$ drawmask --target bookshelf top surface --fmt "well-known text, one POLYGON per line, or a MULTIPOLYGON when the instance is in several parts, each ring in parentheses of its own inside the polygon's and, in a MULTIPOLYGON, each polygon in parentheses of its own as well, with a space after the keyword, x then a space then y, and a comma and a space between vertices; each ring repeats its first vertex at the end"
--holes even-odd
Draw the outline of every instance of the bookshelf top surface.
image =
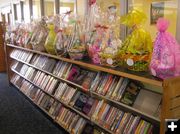
POLYGON ((154 77, 147 72, 137 72, 128 70, 123 68, 117 67, 118 68, 105 67, 100 65, 96 65, 92 63, 89 61, 85 60, 81 61, 77 61, 67 58, 60 57, 55 55, 53 55, 43 52, 41 52, 29 49, 17 46, 9 44, 7 44, 7 46, 16 48, 24 50, 43 55, 57 59, 67 62, 69 62, 78 65, 94 70, 106 72, 116 75, 117 75, 139 81, 156 86, 161 87, 163 86, 163 81, 154 77))

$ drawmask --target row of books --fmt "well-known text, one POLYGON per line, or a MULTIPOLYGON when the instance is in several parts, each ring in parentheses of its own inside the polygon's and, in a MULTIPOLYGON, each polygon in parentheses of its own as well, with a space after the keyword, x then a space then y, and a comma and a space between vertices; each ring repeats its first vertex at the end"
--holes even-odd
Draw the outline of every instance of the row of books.
POLYGON ((131 134, 137 133, 138 134, 148 134, 152 132, 152 128, 153 128, 152 124, 142 119, 138 116, 136 116, 130 113, 124 112, 115 107, 114 107, 107 103, 102 100, 98 100, 87 96, 86 94, 78 92, 74 97, 71 102, 70 104, 72 105, 79 110, 91 117, 92 120, 98 123, 98 124, 111 131, 118 134, 118 133, 131 134), (143 126, 144 130, 142 130, 140 126, 143 126), (141 123, 142 121, 143 123, 143 124, 141 123))
POLYGON ((33 57, 33 53, 27 51, 15 49, 11 52, 10 56, 16 58, 25 62, 29 63, 32 57, 33 57))
MULTIPOLYGON (((134 133, 141 134, 148 134, 152 133, 153 125, 148 122, 142 119, 138 116, 134 116, 133 114, 124 112, 106 103, 102 100, 101 101, 88 97, 87 95, 80 92, 76 92, 78 93, 72 99, 70 104, 72 105, 79 110, 92 116, 92 120, 96 121, 99 124, 115 133, 119 133, 130 134, 134 133)), ((25 80, 21 80, 19 76, 15 76, 20 79, 22 82, 20 89, 28 96, 37 104, 48 112, 54 117, 56 117, 57 121, 64 126, 69 129, 72 130, 69 124, 71 121, 72 123, 71 118, 76 118, 76 116, 81 117, 70 111, 55 100, 49 96, 44 94, 40 89, 34 87, 32 84, 25 80), (57 112, 60 107, 59 114, 57 112)), ((77 126, 75 130, 76 132, 80 130, 83 130, 78 127, 77 126)), ((85 125, 84 123, 82 128, 82 123, 81 125, 82 129, 85 125)))
MULTIPOLYGON (((142 86, 138 83, 127 78, 122 77, 102 72, 96 72, 87 70, 63 61, 57 61, 53 59, 46 56, 35 54, 31 59, 30 63, 37 67, 47 71, 51 73, 60 78, 62 78, 75 83, 82 86, 84 90, 91 92, 92 92, 105 96, 110 99, 120 102, 141 110, 141 111, 159 118, 161 100, 162 96, 159 94, 154 93, 150 91, 145 92, 147 91, 142 90, 142 86), (149 96, 154 96, 156 97, 143 97, 144 95, 148 96, 149 93, 151 95, 149 96), (149 106, 153 106, 152 110, 149 106)), ((58 83, 57 80, 39 71, 37 74, 37 80, 38 79, 37 83, 44 78, 45 82, 44 86, 39 85, 44 89, 48 81, 49 85, 52 82, 58 83)), ((23 66, 25 66, 22 72, 22 74, 27 71, 28 71, 26 65, 23 66)), ((55 93, 55 89, 49 89, 51 93, 55 93)), ((21 69, 21 66, 16 67, 21 69)), ((36 74, 37 73, 30 73, 32 74, 36 74)), ((40 83, 44 83, 44 80, 43 82, 40 83)))
POLYGON ((51 73, 52 72, 54 68, 57 63, 57 61, 56 60, 43 55, 35 54, 34 54, 30 62, 30 64, 31 64, 39 68, 49 72, 51 73))
MULTIPOLYGON (((132 106, 139 92, 140 88, 138 85, 132 82, 128 79, 123 77, 116 76, 111 74, 100 72, 95 72, 86 70, 81 68, 77 66, 73 66, 72 64, 66 62, 60 61, 56 64, 56 60, 49 58, 46 56, 35 54, 35 56, 34 54, 30 63, 40 68, 49 72, 51 72, 58 77, 68 80, 80 85, 86 90, 92 91, 102 95, 106 96, 111 99, 118 101, 120 101, 128 105, 132 106)), ((22 73, 28 71, 24 65, 25 68, 23 72, 22 70, 22 73)), ((42 77, 45 75, 43 73, 42 77)))
MULTIPOLYGON (((138 127, 139 128, 140 121, 141 120, 139 116, 135 116, 130 113, 127 113, 120 110, 106 103, 102 100, 100 100, 90 97, 87 95, 81 92, 76 92, 76 90, 75 89, 71 90, 72 88, 67 85, 66 83, 61 83, 61 81, 57 87, 56 85, 57 88, 54 93, 52 91, 50 94, 54 95, 56 98, 64 100, 63 102, 65 102, 74 107, 83 113, 90 117, 101 125, 110 130, 117 133, 121 132, 130 133, 136 133, 138 127)), ((45 83, 42 78, 37 78, 35 77, 39 75, 36 75, 33 80, 35 84, 39 86, 37 81, 41 79, 43 84, 45 83)), ((37 104, 38 104, 42 107, 47 110, 49 110, 46 105, 42 104, 38 101, 37 104)), ((147 130, 152 129, 150 123, 146 123, 147 122, 143 120, 148 127, 147 130)), ((44 89, 46 91, 49 84, 47 83, 44 89)), ((40 74, 39 76, 41 76, 41 74, 45 75, 43 72, 37 71, 41 73, 40 74)), ((25 85, 29 86, 29 85, 25 83, 25 85)), ((53 77, 51 77, 52 79, 53 81, 53 77)), ((26 88, 23 89, 27 89, 27 86, 26 88)), ((54 82, 49 82, 52 83, 54 82)), ((35 98, 37 97, 32 97, 35 98)))
MULTIPOLYGON (((91 126, 85 119, 80 116, 69 109, 65 107, 60 103, 53 98, 49 96, 33 85, 24 79, 17 75, 14 75, 11 80, 11 82, 18 86, 22 92, 26 95, 31 98, 32 101, 51 115, 56 121, 57 122, 71 133, 80 134, 91 134, 92 132, 92 130, 88 131, 85 129, 90 126, 91 126), (19 83, 18 85, 16 84, 19 83)), ((96 128, 93 128, 93 134, 103 134, 103 132, 96 128)))

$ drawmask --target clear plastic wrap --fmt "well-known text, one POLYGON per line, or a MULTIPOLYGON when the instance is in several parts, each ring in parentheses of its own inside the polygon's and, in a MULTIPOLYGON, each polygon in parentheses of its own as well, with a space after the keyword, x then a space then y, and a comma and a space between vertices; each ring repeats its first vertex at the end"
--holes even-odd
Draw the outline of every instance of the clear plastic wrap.
POLYGON ((89 31, 87 35, 86 33, 86 40, 89 57, 90 57, 93 63, 108 66, 114 67, 117 66, 117 59, 116 61, 118 49, 120 49, 121 45, 120 34, 120 18, 117 14, 116 6, 110 5, 109 6, 107 10, 103 12, 95 3, 94 5, 92 5, 90 9, 91 12, 89 20, 91 28, 89 28, 89 31))
POLYGON ((85 45, 84 33, 81 28, 82 28, 81 22, 77 19, 74 23, 73 33, 72 34, 70 42, 68 46, 68 53, 71 59, 78 60, 79 60, 83 59, 86 50, 85 45))
POLYGON ((45 47, 44 46, 46 39, 48 35, 48 31, 49 32, 46 26, 46 23, 44 19, 40 20, 42 21, 35 22, 34 26, 33 27, 33 32, 30 43, 31 43, 34 50, 41 51, 45 51, 45 47))

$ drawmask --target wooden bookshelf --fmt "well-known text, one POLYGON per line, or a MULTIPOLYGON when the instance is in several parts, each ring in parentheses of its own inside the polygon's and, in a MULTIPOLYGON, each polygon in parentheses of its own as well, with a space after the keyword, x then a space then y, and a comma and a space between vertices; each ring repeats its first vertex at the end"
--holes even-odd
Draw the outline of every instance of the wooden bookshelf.
MULTIPOLYGON (((89 117, 83 113, 79 111, 73 107, 56 98, 56 97, 45 91, 40 87, 35 84, 30 80, 26 78, 21 74, 15 70, 13 69, 11 69, 13 72, 20 76, 24 79, 32 84, 42 91, 47 95, 53 98, 60 103, 65 107, 72 110, 73 111, 77 114, 84 118, 88 121, 91 122, 97 126, 104 130, 110 134, 113 134, 113 132, 105 128, 94 121, 89 117)), ((42 108, 38 105, 36 104, 39 108, 53 119, 54 119, 55 122, 55 118, 52 116, 42 108)), ((63 128, 66 130, 64 126, 56 121, 56 123, 57 123, 63 128)), ((11 83, 16 86, 15 87, 19 89, 20 88, 15 85, 15 84, 11 83)), ((32 101, 33 101, 29 96, 28 98, 32 101)), ((67 132, 71 133, 68 129, 67 132)), ((21 90, 20 91, 23 93, 21 90)))
MULTIPOLYGON (((139 110, 127 105, 120 102, 118 102, 107 97, 99 94, 95 92, 91 91, 87 90, 89 91, 85 91, 85 89, 81 86, 73 82, 66 80, 62 78, 60 78, 51 73, 48 72, 35 66, 25 62, 14 57, 10 57, 13 59, 17 61, 27 65, 43 72, 54 77, 55 78, 59 79, 60 80, 76 87, 81 91, 87 93, 93 97, 97 96, 99 98, 109 101, 111 103, 115 103, 113 104, 117 105, 122 108, 128 110, 126 111, 130 111, 136 114, 137 115, 141 116, 148 120, 149 120, 154 123, 158 124, 160 123, 160 119, 151 115, 145 114, 147 113, 142 112, 139 110)), ((38 88, 40 88, 39 86, 38 88)))
POLYGON ((3 37, 4 33, 4 28, 2 27, 4 27, 1 21, 0 24, 0 72, 2 72, 6 71, 6 65, 5 58, 4 45, 4 35, 3 37))
MULTIPOLYGON (((41 71, 54 77, 78 88, 78 90, 84 90, 83 87, 67 80, 58 77, 53 75, 53 74, 43 70, 37 67, 25 62, 9 56, 10 52, 14 49, 18 49, 27 51, 38 54, 43 55, 59 60, 67 62, 81 66, 90 69, 105 72, 116 75, 139 81, 145 83, 162 88, 163 90, 163 94, 161 113, 161 118, 159 119, 141 112, 137 109, 131 107, 116 101, 110 99, 104 96, 91 91, 89 92, 92 96, 96 96, 119 106, 137 114, 137 115, 141 115, 147 119, 152 120, 155 122, 160 123, 160 134, 164 134, 165 132, 165 119, 171 119, 180 118, 180 77, 170 78, 171 79, 161 80, 153 77, 148 73, 142 73, 130 71, 120 68, 111 68, 93 64, 88 61, 76 61, 66 58, 48 54, 43 52, 40 52, 33 50, 16 46, 10 44, 6 44, 6 54, 8 69, 8 71, 9 81, 13 73, 9 68, 10 64, 13 60, 16 60, 41 71)), ((94 122, 90 119, 91 122, 105 130, 105 131, 109 133, 114 133, 110 131, 105 129, 101 126, 98 123, 94 122)), ((74 111, 78 114, 79 111, 75 109, 74 111)))

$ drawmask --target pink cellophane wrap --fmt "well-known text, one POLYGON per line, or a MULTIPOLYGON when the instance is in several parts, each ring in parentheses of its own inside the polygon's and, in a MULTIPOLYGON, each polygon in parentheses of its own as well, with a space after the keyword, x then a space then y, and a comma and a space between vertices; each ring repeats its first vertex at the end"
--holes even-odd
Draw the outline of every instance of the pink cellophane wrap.
POLYGON ((151 74, 162 79, 166 79, 167 78, 176 76, 180 76, 180 46, 172 35, 166 31, 169 25, 169 22, 166 20, 162 18, 160 18, 157 22, 157 28, 159 31, 154 44, 154 48, 150 66, 151 74))

